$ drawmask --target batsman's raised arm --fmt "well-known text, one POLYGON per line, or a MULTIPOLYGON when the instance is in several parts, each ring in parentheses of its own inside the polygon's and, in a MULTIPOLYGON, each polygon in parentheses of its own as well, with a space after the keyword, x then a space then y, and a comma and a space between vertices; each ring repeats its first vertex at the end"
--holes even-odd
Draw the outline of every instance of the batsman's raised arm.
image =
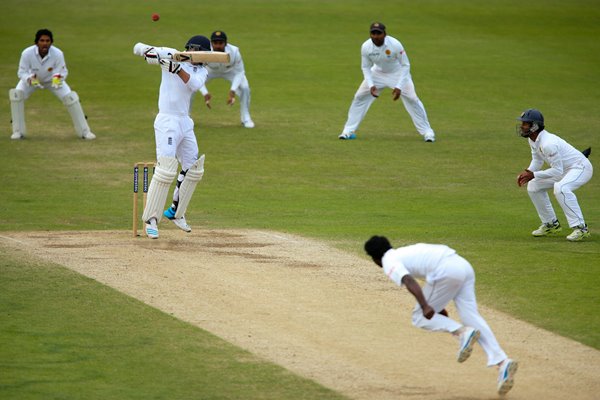
POLYGON ((155 46, 150 45, 139 42, 134 45, 133 51, 134 55, 136 55, 144 57, 148 64, 159 64, 160 59, 166 59, 170 60, 175 53, 179 52, 177 49, 165 47, 155 46))
POLYGON ((211 51, 179 51, 173 48, 154 46, 140 42, 139 42, 134 45, 133 52, 136 55, 145 57, 149 64, 156 64, 159 62, 153 62, 156 58, 164 59, 168 59, 179 62, 187 62, 195 64, 218 63, 230 63, 230 56, 226 53, 211 51))

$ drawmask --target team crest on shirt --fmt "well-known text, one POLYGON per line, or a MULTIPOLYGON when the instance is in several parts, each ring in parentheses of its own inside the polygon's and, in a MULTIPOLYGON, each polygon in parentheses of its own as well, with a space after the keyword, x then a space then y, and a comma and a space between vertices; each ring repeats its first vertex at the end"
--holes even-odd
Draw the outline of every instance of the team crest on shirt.
POLYGON ((48 69, 48 72, 52 72, 53 70, 52 66, 51 68, 50 66, 48 69))
POLYGON ((385 54, 389 56, 391 53, 392 52, 388 49, 386 49, 385 52, 385 54))

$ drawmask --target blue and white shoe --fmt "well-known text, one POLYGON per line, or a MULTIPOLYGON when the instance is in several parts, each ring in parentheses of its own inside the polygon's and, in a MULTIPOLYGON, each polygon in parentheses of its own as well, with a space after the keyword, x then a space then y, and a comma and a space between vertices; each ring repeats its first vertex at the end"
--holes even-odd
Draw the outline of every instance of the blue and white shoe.
POLYGON ((150 221, 145 224, 145 231, 148 238, 153 239, 157 239, 159 236, 159 234, 156 223, 156 219, 152 218, 150 221))
POLYGON ((176 217, 175 216, 176 210, 172 207, 170 207, 166 210, 165 210, 163 214, 167 219, 172 220, 176 217))
POLYGON ((342 140, 351 140, 356 139, 356 135, 353 133, 343 133, 339 135, 338 138, 342 140))
POLYGON ((470 356, 472 352, 475 342, 479 339, 480 333, 479 331, 473 328, 469 327, 465 327, 464 332, 460 336, 460 346, 459 351, 457 357, 457 362, 461 363, 467 360, 470 356))
POLYGON ((504 395, 513 387, 514 383, 514 375, 516 374, 518 367, 518 362, 511 359, 506 359, 500 367, 498 381, 498 395, 504 395))
POLYGON ((173 207, 169 207, 168 209, 164 211, 163 215, 168 219, 174 223, 178 228, 186 232, 191 232, 191 228, 187 223, 185 219, 185 217, 175 218, 176 211, 173 207))

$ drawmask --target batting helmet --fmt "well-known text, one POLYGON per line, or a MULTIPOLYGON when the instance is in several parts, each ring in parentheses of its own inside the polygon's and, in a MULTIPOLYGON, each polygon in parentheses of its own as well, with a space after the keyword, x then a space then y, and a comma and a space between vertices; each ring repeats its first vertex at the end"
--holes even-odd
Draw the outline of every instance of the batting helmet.
POLYGON ((206 37, 201 35, 197 35, 190 38, 185 45, 185 49, 189 51, 210 51, 211 47, 210 40, 206 37))
POLYGON ((519 131, 520 135, 524 137, 528 137, 531 133, 535 133, 539 132, 545 128, 544 123, 544 118, 542 114, 539 110, 535 109, 529 109, 524 111, 521 115, 517 120, 532 124, 528 131, 525 131, 519 127, 519 131))

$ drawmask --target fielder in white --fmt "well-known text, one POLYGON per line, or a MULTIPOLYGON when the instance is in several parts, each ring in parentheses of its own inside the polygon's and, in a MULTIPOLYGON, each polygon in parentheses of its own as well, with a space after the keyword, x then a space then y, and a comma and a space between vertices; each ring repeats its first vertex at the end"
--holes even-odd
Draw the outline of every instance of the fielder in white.
POLYGON ((369 108, 384 88, 391 88, 393 101, 401 99, 417 130, 423 137, 426 142, 435 142, 435 134, 430 125, 424 106, 418 97, 411 77, 408 57, 401 43, 396 39, 386 34, 386 27, 381 23, 376 22, 370 25, 370 39, 364 42, 361 48, 361 66, 364 78, 355 95, 348 113, 348 118, 342 132, 338 137, 345 140, 355 139, 357 129, 364 118, 369 108))
MULTIPOLYGON (((207 63, 208 77, 206 83, 214 79, 221 78, 230 81, 230 89, 228 93, 227 104, 231 106, 235 103, 235 97, 239 95, 240 103, 240 112, 241 124, 246 128, 254 128, 255 124, 251 118, 249 110, 250 106, 250 90, 249 83, 246 77, 244 65, 239 48, 227 42, 227 36, 225 32, 221 31, 216 31, 211 34, 211 43, 213 51, 229 53, 230 61, 228 64, 218 63, 207 63)), ((211 109, 211 103, 212 95, 204 85, 200 90, 204 98, 207 107, 211 109)))
POLYGON ((20 59, 18 73, 19 81, 15 89, 9 89, 9 97, 11 105, 12 127, 13 132, 10 139, 20 140, 26 137, 25 111, 24 106, 25 102, 35 90, 48 89, 64 103, 71 117, 78 136, 83 139, 92 140, 96 137, 90 130, 76 92, 72 91, 66 81, 68 71, 62 51, 53 45, 53 33, 47 29, 41 29, 36 32, 34 44, 23 51, 20 59))
POLYGON ((449 332, 459 339, 458 362, 464 362, 471 354, 474 343, 478 342, 486 353, 488 366, 497 366, 499 370, 497 391, 502 395, 508 392, 514 384, 514 376, 518 368, 518 363, 507 356, 498 343, 491 329, 478 311, 475 293, 475 275, 472 267, 468 261, 457 254, 456 251, 444 245, 422 243, 393 249, 387 238, 382 236, 373 236, 365 244, 365 250, 377 265, 383 268, 384 273, 399 286, 405 286, 417 300, 412 316, 413 325, 426 330, 449 332), (454 301, 461 323, 449 318, 445 308, 452 299, 454 301), (414 278, 425 279, 425 284, 422 289, 414 278))
POLYGON ((516 178, 519 186, 527 185, 527 190, 542 223, 540 227, 532 232, 533 236, 540 237, 560 232, 562 229, 553 208, 547 191, 553 189, 554 194, 562 209, 573 232, 566 237, 568 241, 580 241, 591 236, 576 197, 574 191, 589 181, 593 174, 593 168, 591 163, 584 154, 558 136, 545 130, 543 114, 535 109, 528 109, 517 119, 522 122, 517 126, 517 133, 521 136, 527 138, 531 149, 532 159, 530 165, 516 178), (545 162, 551 167, 542 169, 545 162))
MULTIPOLYGON (((145 232, 148 237, 154 239, 160 237, 157 225, 163 215, 172 221, 179 228, 186 232, 191 232, 191 227, 186 223, 185 214, 197 184, 203 177, 205 155, 200 156, 194 129, 194 122, 189 115, 191 96, 204 85, 207 75, 206 68, 201 64, 178 63, 169 59, 177 49, 151 46, 138 42, 134 47, 134 54, 145 58, 149 64, 157 64, 161 66, 162 72, 158 103, 159 111, 154 122, 157 162, 148 191, 147 202, 142 217, 145 224, 145 232), (178 175, 177 184, 174 192, 172 206, 163 212, 170 186, 178 175), (181 166, 181 172, 177 174, 179 162, 181 166)), ((210 51, 210 41, 205 37, 200 35, 191 37, 184 47, 189 51, 210 51)))

